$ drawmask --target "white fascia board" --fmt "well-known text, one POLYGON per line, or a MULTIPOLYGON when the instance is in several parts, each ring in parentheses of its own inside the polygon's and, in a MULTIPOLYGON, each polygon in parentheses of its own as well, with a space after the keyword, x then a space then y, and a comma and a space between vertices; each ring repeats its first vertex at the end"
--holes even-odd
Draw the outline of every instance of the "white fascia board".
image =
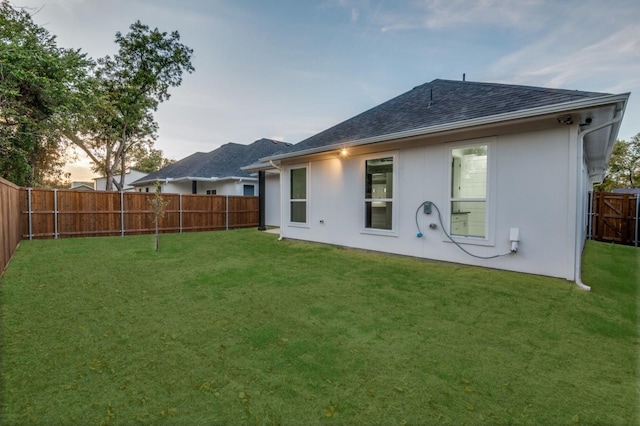
POLYGON ((229 176, 220 178, 216 177, 201 177, 185 176, 183 177, 174 178, 170 178, 152 179, 154 180, 136 182, 136 185, 143 185, 149 183, 155 183, 157 180, 163 183, 176 182, 187 182, 191 181, 208 182, 226 181, 233 180, 237 180, 239 181, 244 180, 257 181, 257 178, 249 177, 245 177, 229 176))
POLYGON ((130 184, 132 186, 142 186, 150 184, 154 184, 156 182, 166 183, 167 181, 167 179, 163 179, 165 178, 161 179, 154 179, 137 181, 130 184))
POLYGON ((267 161, 268 162, 254 163, 252 164, 247 166, 241 167, 241 170, 251 172, 266 171, 276 173, 279 171, 275 168, 267 161))
POLYGON ((260 161, 267 164, 271 161, 277 161, 302 156, 315 154, 338 149, 390 141, 397 139, 401 139, 438 133, 485 125, 494 124, 502 122, 536 117, 551 114, 555 114, 607 105, 622 102, 626 103, 630 93, 614 95, 609 95, 547 106, 477 118, 434 126, 421 128, 356 140, 328 145, 326 146, 261 158, 260 161))
POLYGON ((228 176, 230 177, 216 178, 217 181, 227 181, 231 180, 231 181, 235 180, 240 181, 256 181, 259 179, 252 177, 244 177, 228 176))
POLYGON ((210 178, 200 177, 185 176, 185 177, 174 178, 170 178, 166 179, 166 181, 175 182, 180 182, 199 181, 216 181, 219 179, 214 177, 210 178))

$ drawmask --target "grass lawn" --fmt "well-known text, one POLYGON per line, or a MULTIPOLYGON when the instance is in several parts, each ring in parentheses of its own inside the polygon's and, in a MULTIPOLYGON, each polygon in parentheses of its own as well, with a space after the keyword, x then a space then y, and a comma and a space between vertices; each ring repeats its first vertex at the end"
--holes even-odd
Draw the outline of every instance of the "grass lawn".
POLYGON ((1 424, 347 424, 638 424, 638 356, 639 249, 588 242, 583 280, 594 288, 590 294, 563 280, 289 241, 276 242, 277 236, 252 230, 162 235, 158 254, 153 249, 153 236, 23 241, 0 282, 1 330, 1 424))

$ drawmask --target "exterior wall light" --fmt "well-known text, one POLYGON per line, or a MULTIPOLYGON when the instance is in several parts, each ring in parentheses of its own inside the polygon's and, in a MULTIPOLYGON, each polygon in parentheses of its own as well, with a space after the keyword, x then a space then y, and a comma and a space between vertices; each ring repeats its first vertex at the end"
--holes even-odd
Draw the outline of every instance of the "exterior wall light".
POLYGON ((571 115, 564 115, 566 116, 561 116, 557 117, 557 120, 559 124, 569 125, 573 124, 573 119, 571 115))

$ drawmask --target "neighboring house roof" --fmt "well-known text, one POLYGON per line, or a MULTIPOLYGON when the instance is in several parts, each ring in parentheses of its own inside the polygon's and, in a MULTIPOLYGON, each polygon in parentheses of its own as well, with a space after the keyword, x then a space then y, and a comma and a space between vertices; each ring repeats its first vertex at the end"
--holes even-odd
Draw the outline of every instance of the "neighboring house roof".
POLYGON ((261 159, 263 163, 269 160, 278 160, 306 154, 326 151, 337 147, 376 142, 448 130, 510 119, 521 118, 563 111, 573 103, 582 105, 591 100, 615 96, 604 93, 479 82, 442 80, 437 79, 428 83, 418 86, 407 92, 296 144, 279 154, 261 159))
POLYGON ((640 194, 640 188, 636 188, 615 188, 611 190, 612 193, 629 194, 640 194))
POLYGON ((73 181, 71 185, 70 189, 75 190, 89 191, 93 191, 94 189, 92 183, 86 182, 81 182, 73 181))
POLYGON ((291 145, 287 143, 264 138, 247 145, 232 143, 227 143, 215 150, 207 153, 197 152, 162 169, 148 175, 134 182, 133 186, 161 180, 185 180, 210 179, 214 178, 221 179, 232 177, 250 177, 251 173, 240 169, 245 165, 253 163, 259 159, 281 151, 291 145))

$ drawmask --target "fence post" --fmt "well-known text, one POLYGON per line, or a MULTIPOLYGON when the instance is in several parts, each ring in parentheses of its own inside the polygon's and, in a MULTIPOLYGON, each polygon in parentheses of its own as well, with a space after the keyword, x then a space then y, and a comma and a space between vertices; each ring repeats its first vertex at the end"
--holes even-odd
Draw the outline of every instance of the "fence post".
POLYGON ((121 206, 120 210, 121 216, 121 237, 124 237, 125 233, 124 224, 124 191, 120 191, 120 200, 121 206))
POLYGON ((636 194, 636 200, 635 221, 635 247, 638 247, 638 224, 639 220, 640 200, 640 194, 636 194))
POLYGON ((54 188, 53 192, 54 196, 54 239, 58 239, 58 190, 54 188))
POLYGON ((591 240, 593 229, 593 191, 589 191, 589 208, 587 228, 587 238, 591 240))
POLYGON ((230 229, 229 228, 229 197, 230 196, 226 195, 226 230, 230 229))
POLYGON ((179 232, 182 233, 183 233, 183 208, 182 193, 180 193, 179 196, 179 232))
POLYGON ((32 219, 32 188, 28 187, 30 188, 27 188, 28 194, 28 226, 29 240, 33 240, 32 219))

